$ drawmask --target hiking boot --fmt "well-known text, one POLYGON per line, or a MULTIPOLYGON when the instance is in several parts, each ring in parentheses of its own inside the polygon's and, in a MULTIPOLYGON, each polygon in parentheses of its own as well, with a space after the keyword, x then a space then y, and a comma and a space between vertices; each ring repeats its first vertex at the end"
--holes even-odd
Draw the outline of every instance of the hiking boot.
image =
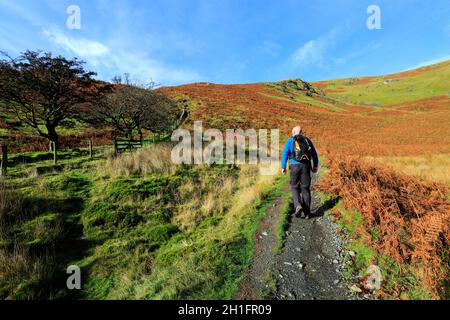
POLYGON ((305 218, 305 214, 301 206, 298 206, 296 209, 296 216, 301 218, 303 219, 305 218))
POLYGON ((300 215, 303 219, 304 218, 304 214, 301 206, 297 206, 299 207, 296 207, 295 214, 298 218, 300 215))

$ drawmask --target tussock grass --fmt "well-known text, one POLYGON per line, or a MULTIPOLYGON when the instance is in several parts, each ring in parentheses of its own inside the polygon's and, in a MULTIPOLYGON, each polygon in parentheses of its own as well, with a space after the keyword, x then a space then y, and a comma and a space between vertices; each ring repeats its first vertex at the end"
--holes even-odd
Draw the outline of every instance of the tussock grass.
MULTIPOLYGON (((53 271, 52 257, 49 255, 37 255, 26 242, 27 238, 20 234, 20 227, 32 218, 35 214, 26 199, 18 193, 7 189, 4 183, 0 182, 0 298, 7 299, 31 299, 40 297, 38 291, 32 289, 36 284, 49 278, 53 271)), ((43 226, 36 225, 29 231, 37 237, 42 236, 43 226)))
POLYGON ((112 155, 108 156, 106 163, 101 163, 98 167, 98 173, 102 175, 108 175, 112 177, 128 177, 134 175, 166 174, 174 173, 176 166, 172 165, 171 156, 171 144, 167 144, 158 144, 148 148, 140 149, 134 152, 120 155, 116 157, 112 155))
POLYGON ((257 208, 269 188, 273 187, 274 177, 259 176, 259 168, 252 166, 235 167, 222 165, 218 166, 180 166, 174 174, 162 169, 165 175, 150 174, 135 176, 120 176, 106 180, 102 178, 92 192, 92 198, 82 215, 85 234, 88 239, 98 244, 89 256, 75 263, 84 268, 88 281, 84 293, 87 298, 110 299, 189 299, 232 298, 240 280, 251 259, 253 249, 252 236, 256 230, 261 213, 257 208))
POLYGON ((236 190, 234 185, 235 179, 228 177, 219 177, 210 187, 203 182, 201 183, 202 189, 196 189, 193 183, 190 181, 180 187, 180 198, 184 200, 179 206, 175 212, 171 222, 178 226, 183 231, 191 230, 197 227, 205 218, 222 216, 230 206, 230 201, 233 194, 236 190), (207 188, 208 192, 201 192, 207 188))
POLYGON ((257 168, 243 167, 237 182, 239 187, 231 199, 232 205, 220 220, 212 221, 208 227, 200 225, 199 229, 187 236, 180 237, 181 241, 174 242, 169 246, 160 249, 155 259, 155 269, 144 283, 136 289, 138 298, 147 298, 180 299, 186 298, 191 299, 228 299, 232 298, 244 273, 250 262, 253 252, 253 242, 252 235, 256 231, 261 213, 258 209, 266 194, 273 186, 275 177, 259 176, 257 168))
POLYGON ((259 176, 259 167, 251 166, 236 167, 225 165, 203 166, 174 166, 170 160, 170 145, 160 145, 96 162, 92 166, 66 170, 62 173, 45 175, 33 178, 27 177, 22 190, 16 192, 6 191, 1 203, 2 213, 18 212, 21 219, 8 221, 9 226, 1 237, 0 278, 0 297, 16 299, 44 299, 69 296, 64 287, 64 268, 73 264, 81 267, 83 274, 83 289, 75 298, 98 299, 187 299, 232 298, 251 260, 253 249, 253 235, 265 211, 260 208, 276 177, 259 176), (69 237, 67 224, 73 232, 69 237))
POLYGON ((24 205, 24 199, 13 192, 6 189, 4 183, 0 182, 0 297, 8 297, 16 286, 22 281, 22 277, 29 273, 27 269, 30 258, 26 248, 15 240, 10 230, 14 228, 26 219, 26 211, 24 205))
POLYGON ((81 210, 83 199, 89 188, 89 183, 82 174, 74 170, 69 174, 49 175, 36 178, 23 178, 23 185, 19 188, 9 180, 8 185, 0 184, 0 299, 58 299, 67 298, 70 294, 65 285, 65 269, 69 266, 67 259, 82 250, 81 242, 77 237, 82 235, 77 224, 79 210, 81 210))

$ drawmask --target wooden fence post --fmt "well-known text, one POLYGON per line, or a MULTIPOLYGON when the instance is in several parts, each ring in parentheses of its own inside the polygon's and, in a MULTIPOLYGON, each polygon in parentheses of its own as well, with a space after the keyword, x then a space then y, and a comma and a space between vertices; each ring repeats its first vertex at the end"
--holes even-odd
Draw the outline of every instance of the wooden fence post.
POLYGON ((92 160, 93 154, 93 146, 92 139, 89 139, 89 158, 91 158, 92 160))
POLYGON ((4 145, 1 148, 2 152, 1 169, 0 167, 1 175, 2 176, 6 176, 7 174, 8 155, 7 147, 8 146, 4 145))
POLYGON ((54 165, 56 165, 58 160, 57 157, 58 156, 57 153, 56 143, 54 142, 52 142, 53 154, 54 161, 54 165))

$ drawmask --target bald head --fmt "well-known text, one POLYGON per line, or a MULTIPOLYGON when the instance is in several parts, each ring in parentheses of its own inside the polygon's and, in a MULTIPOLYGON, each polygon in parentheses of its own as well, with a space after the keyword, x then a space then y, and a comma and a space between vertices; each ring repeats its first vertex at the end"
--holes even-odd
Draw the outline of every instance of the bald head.
POLYGON ((298 135, 302 133, 302 129, 301 126, 296 126, 294 129, 293 127, 292 134, 294 136, 298 135))

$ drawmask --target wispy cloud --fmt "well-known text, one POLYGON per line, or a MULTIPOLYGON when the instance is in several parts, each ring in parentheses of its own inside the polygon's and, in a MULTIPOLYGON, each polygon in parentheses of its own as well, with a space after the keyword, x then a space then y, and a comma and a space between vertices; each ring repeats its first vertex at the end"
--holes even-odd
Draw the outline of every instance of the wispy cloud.
POLYGON ((410 68, 406 69, 406 71, 423 67, 431 65, 440 63, 445 61, 450 60, 450 55, 447 55, 442 57, 428 60, 420 63, 410 68))
POLYGON ((344 53, 346 54, 337 58, 330 58, 333 63, 338 64, 343 64, 350 63, 356 59, 376 51, 382 48, 382 44, 379 42, 371 42, 359 48, 350 50, 351 51, 344 53))
POLYGON ((90 40, 83 38, 76 38, 70 37, 66 35, 57 29, 50 30, 42 29, 42 35, 49 41, 55 45, 60 49, 76 54, 78 56, 85 58, 100 57, 104 56, 109 53, 109 48, 105 45, 99 42, 90 40))
MULTIPOLYGON (((72 1, 40 0, 0 0, 0 48, 15 56, 26 49, 50 51, 70 57, 75 55, 88 62, 87 67, 99 73, 98 78, 108 80, 118 73, 129 72, 136 80, 145 81, 151 78, 164 85, 180 84, 185 82, 206 81, 225 83, 268 81, 296 76, 311 80, 342 77, 358 74, 376 74, 397 72, 399 64, 403 68, 411 66, 417 67, 417 56, 434 58, 450 54, 447 46, 450 35, 450 26, 447 15, 443 14, 448 6, 448 0, 437 0, 422 6, 411 7, 408 3, 396 4, 386 1, 384 10, 390 14, 389 22, 391 26, 380 31, 368 31, 365 22, 365 8, 356 0, 347 0, 345 6, 333 7, 314 4, 305 6, 299 1, 287 1, 281 7, 276 0, 266 0, 263 5, 255 5, 250 1, 243 3, 236 1, 203 1, 199 0, 183 1, 82 0, 72 1), (69 4, 78 4, 82 11, 82 30, 66 30, 67 8, 69 4), (411 24, 411 18, 422 23, 411 24)), ((421 62, 419 66, 448 59, 448 57, 421 62)))
POLYGON ((276 42, 269 40, 264 40, 261 45, 258 49, 259 52, 263 55, 273 58, 278 57, 280 52, 282 48, 282 46, 276 42))
POLYGON ((97 41, 80 37, 73 37, 69 36, 56 27, 51 29, 42 29, 42 36, 56 48, 83 59, 92 66, 100 70, 99 75, 103 80, 109 80, 113 75, 125 73, 129 73, 139 81, 148 82, 151 78, 164 85, 168 85, 182 83, 198 81, 201 79, 200 75, 195 71, 168 66, 164 63, 148 57, 146 53, 135 51, 127 51, 114 41, 111 45, 97 41))
POLYGON ((318 67, 325 68, 327 63, 327 59, 326 58, 328 49, 334 46, 337 37, 339 33, 339 29, 335 28, 326 34, 316 39, 308 41, 295 51, 296 52, 292 55, 292 59, 295 65, 299 67, 315 66, 318 67))
POLYGON ((40 17, 34 12, 30 10, 25 6, 21 6, 20 4, 15 1, 0 1, 0 8, 1 6, 3 11, 4 10, 16 15, 25 20, 36 26, 38 25, 42 25, 42 21, 40 17))

